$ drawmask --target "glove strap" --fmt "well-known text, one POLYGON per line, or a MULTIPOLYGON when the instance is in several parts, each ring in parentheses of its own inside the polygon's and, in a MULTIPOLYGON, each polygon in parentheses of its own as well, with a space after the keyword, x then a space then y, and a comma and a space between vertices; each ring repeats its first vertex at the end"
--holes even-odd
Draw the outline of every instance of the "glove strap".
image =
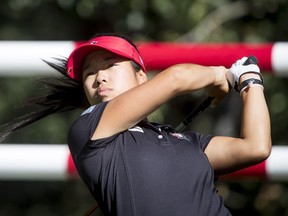
MULTIPOLYGON (((239 81, 242 75, 246 74, 251 73, 259 75, 260 78, 262 83, 261 82, 262 86, 264 82, 264 79, 261 73, 256 72, 252 72, 248 71, 250 72, 246 72, 242 74, 241 74, 238 80, 239 81)), ((240 92, 242 82, 240 85, 239 84, 238 86, 236 81, 235 84, 234 89, 239 92, 240 92)))
POLYGON ((263 81, 258 79, 252 78, 250 79, 248 79, 242 82, 238 87, 238 91, 240 94, 241 96, 241 94, 245 89, 249 88, 253 85, 256 84, 254 85, 259 85, 263 87, 263 81))
POLYGON ((240 81, 241 76, 245 74, 251 73, 259 75, 260 78, 262 82, 262 85, 264 83, 264 79, 262 74, 259 72, 260 73, 256 72, 252 72, 248 71, 250 72, 246 72, 240 75, 239 79, 240 81))

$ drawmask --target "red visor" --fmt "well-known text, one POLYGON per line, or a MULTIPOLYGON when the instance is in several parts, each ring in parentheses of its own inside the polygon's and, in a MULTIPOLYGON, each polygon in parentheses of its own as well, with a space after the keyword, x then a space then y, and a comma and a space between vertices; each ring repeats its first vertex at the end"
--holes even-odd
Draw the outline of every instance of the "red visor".
POLYGON ((132 60, 141 66, 142 70, 146 72, 145 66, 139 53, 128 41, 119 37, 113 36, 100 36, 90 40, 84 44, 75 49, 70 55, 68 59, 67 68, 67 74, 73 79, 78 81, 82 81, 82 68, 83 62, 86 56, 90 53, 98 49, 105 49, 113 53, 125 58, 132 60))

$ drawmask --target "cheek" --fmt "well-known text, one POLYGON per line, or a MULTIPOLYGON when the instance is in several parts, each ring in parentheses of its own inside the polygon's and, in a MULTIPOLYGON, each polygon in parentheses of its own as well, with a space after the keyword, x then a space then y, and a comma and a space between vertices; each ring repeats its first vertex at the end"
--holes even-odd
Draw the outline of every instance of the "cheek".
POLYGON ((116 84, 121 86, 125 87, 125 86, 129 88, 138 85, 137 76, 136 78, 135 72, 129 68, 125 70, 127 71, 122 71, 121 73, 117 73, 117 76, 113 77, 115 78, 114 81, 116 81, 116 84))
POLYGON ((137 80, 135 78, 131 78, 131 75, 130 77, 128 76, 122 76, 121 78, 117 79, 115 79, 114 86, 116 90, 117 88, 118 93, 122 93, 138 85, 137 80))
POLYGON ((93 97, 94 93, 96 90, 92 88, 92 83, 86 80, 83 84, 83 87, 86 95, 88 99, 92 97, 93 97))

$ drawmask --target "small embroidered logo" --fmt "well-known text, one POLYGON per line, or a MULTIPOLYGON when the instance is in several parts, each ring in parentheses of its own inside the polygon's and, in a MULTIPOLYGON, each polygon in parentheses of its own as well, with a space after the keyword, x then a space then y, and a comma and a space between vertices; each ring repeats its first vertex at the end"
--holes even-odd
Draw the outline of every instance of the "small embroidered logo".
POLYGON ((180 133, 170 133, 171 135, 179 139, 182 139, 189 140, 186 136, 180 133))

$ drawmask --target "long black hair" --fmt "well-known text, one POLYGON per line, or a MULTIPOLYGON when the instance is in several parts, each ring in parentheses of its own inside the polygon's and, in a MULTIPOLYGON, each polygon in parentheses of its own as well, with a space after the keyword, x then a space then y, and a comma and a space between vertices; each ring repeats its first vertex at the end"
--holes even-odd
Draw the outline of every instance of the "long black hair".
MULTIPOLYGON (((54 62, 45 60, 42 60, 58 72, 60 76, 45 78, 38 79, 39 82, 44 85, 47 91, 44 95, 29 99, 23 104, 23 107, 32 107, 37 109, 32 112, 25 115, 19 117, 5 125, 2 126, 0 134, 0 143, 10 134, 15 131, 25 127, 49 115, 56 113, 64 112, 72 110, 79 108, 85 108, 89 107, 89 103, 85 94, 82 82, 76 81, 71 78, 67 75, 67 58, 54 58, 54 62)), ((95 34, 92 38, 100 36, 115 36, 120 37, 126 40, 137 49, 136 45, 126 36, 121 34, 115 33, 104 33, 100 34, 95 34)), ((132 64, 136 72, 141 69, 141 66, 132 61, 132 64)))
POLYGON ((86 98, 82 83, 74 80, 70 78, 67 74, 66 66, 67 64, 67 59, 63 58, 54 58, 55 62, 53 62, 42 60, 58 72, 59 72, 60 76, 37 79, 37 81, 43 85, 47 91, 44 95, 28 99, 24 103, 21 107, 24 108, 28 107, 32 107, 34 111, 25 115, 18 117, 9 123, 2 126, 0 134, 0 143, 10 134, 15 131, 25 127, 49 115, 56 113, 69 111, 78 108, 84 108, 90 105, 89 104, 86 98))

